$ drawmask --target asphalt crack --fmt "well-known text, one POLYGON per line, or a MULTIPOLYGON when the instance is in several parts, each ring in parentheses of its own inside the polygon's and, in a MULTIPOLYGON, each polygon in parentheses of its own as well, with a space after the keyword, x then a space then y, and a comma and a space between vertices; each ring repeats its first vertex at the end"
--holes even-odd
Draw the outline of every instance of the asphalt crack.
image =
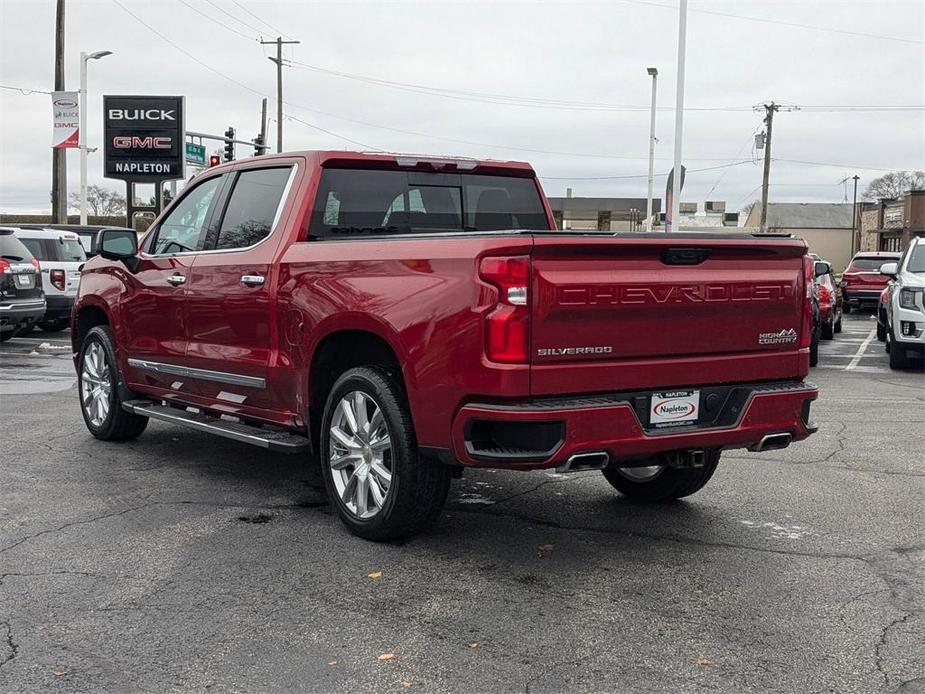
POLYGON ((6 631, 5 641, 8 649, 8 652, 6 656, 0 663, 0 668, 2 668, 16 658, 19 650, 18 644, 14 641, 13 636, 11 622, 5 621, 0 623, 0 627, 5 627, 6 631))

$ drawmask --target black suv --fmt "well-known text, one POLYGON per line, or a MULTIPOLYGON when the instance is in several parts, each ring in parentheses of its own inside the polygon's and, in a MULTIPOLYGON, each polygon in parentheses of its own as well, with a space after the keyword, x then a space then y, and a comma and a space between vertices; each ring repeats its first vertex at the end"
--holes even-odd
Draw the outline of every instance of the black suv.
POLYGON ((27 331, 45 315, 46 303, 42 287, 39 264, 21 241, 13 235, 13 230, 0 227, 0 342, 4 342, 18 333, 27 331))

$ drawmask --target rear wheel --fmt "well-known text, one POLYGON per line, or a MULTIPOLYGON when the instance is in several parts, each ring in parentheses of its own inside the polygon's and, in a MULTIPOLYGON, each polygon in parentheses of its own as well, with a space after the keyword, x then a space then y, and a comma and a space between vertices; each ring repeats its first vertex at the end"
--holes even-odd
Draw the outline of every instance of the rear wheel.
POLYGON ((843 306, 843 313, 846 314, 851 314, 852 310, 852 306, 849 302, 845 302, 843 306))
POLYGON ((123 440, 137 438, 147 426, 148 418, 122 410, 122 379, 119 373, 110 330, 107 326, 96 326, 89 331, 81 346, 78 362, 78 388, 83 418, 90 433, 97 438, 104 440, 123 440))
POLYGON ((842 316, 840 313, 834 325, 834 332, 837 333, 841 333, 842 331, 842 316))
POLYGON ((830 322, 822 325, 821 328, 821 338, 826 340, 830 340, 834 338, 835 328, 834 322, 830 322))
POLYGON ((692 467, 674 468, 662 463, 661 459, 656 457, 651 459, 652 465, 632 468, 608 467, 602 471, 604 476, 617 491, 630 498, 646 501, 660 501, 673 500, 691 495, 703 488, 714 474, 720 458, 720 450, 711 450, 706 452, 704 466, 697 468, 692 467))
POLYGON ((360 367, 349 370, 338 379, 327 399, 321 426, 321 452, 323 473, 328 494, 341 519, 352 533, 369 540, 386 541, 413 535, 432 523, 442 510, 448 492, 451 474, 451 468, 420 458, 403 388, 386 370, 376 367, 360 367))
POLYGON ((809 361, 809 365, 814 368, 818 363, 818 352, 819 336, 818 332, 814 332, 812 338, 810 346, 809 361))
POLYGON ((5 342, 13 337, 16 331, 8 330, 10 331, 4 331, 0 332, 0 343, 5 342))

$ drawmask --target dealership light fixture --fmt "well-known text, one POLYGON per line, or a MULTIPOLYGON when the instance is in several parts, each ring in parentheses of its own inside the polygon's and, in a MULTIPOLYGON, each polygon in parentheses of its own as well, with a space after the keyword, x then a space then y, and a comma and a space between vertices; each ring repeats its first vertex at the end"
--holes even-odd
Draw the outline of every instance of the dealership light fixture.
POLYGON ((80 184, 80 224, 87 225, 87 154, 89 149, 86 142, 87 104, 87 61, 92 60, 97 60, 112 54, 108 49, 91 53, 80 52, 80 59, 79 119, 80 184))

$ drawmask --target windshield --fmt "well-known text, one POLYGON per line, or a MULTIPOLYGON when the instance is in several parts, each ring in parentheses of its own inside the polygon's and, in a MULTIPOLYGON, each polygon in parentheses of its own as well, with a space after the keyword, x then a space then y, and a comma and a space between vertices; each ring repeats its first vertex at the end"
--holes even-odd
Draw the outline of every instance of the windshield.
POLYGON ((881 257, 867 257, 855 258, 848 269, 849 272, 866 271, 878 271, 883 264, 891 262, 895 262, 897 258, 886 256, 881 257))
POLYGON ((308 233, 312 239, 339 238, 350 236, 382 236, 407 233, 486 231, 517 229, 547 230, 549 226, 538 189, 533 178, 411 171, 326 169, 323 173, 308 233))
POLYGON ((925 244, 920 243, 915 245, 911 252, 905 268, 907 272, 918 273, 925 273, 925 244))

